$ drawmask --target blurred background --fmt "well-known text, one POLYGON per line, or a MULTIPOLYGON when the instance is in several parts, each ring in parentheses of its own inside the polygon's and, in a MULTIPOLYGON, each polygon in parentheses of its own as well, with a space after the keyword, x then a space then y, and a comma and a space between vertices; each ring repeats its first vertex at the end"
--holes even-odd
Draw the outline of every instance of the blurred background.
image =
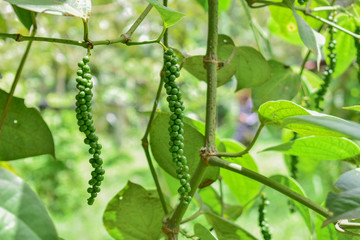
MULTIPOLYGON (((149 189, 155 189, 141 145, 141 139, 144 133, 159 81, 159 73, 162 66, 162 49, 160 45, 133 46, 129 47, 122 44, 96 47, 92 52, 90 64, 95 82, 93 112, 96 128, 103 147, 102 151, 106 173, 101 192, 92 207, 87 205, 87 183, 90 178, 91 167, 88 163, 89 154, 76 124, 74 108, 76 89, 75 78, 78 62, 86 53, 86 49, 74 46, 41 42, 34 42, 17 88, 14 95, 24 98, 27 106, 38 108, 51 130, 55 142, 56 160, 48 155, 9 162, 10 167, 38 193, 54 221, 60 237, 67 239, 88 240, 111 239, 102 225, 102 214, 108 201, 130 180, 149 189)), ((121 1, 92 0, 93 8, 90 23, 90 40, 115 39, 125 32, 147 5, 145 0, 121 1)), ((187 54, 196 55, 205 53, 207 33, 207 14, 202 6, 191 0, 171 1, 169 7, 187 14, 179 23, 170 28, 169 45, 187 54)), ((345 162, 315 162, 301 158, 299 168, 299 181, 310 198, 319 203, 324 201, 328 192, 340 173, 349 168, 345 162)), ((268 209, 268 216, 274 239, 310 239, 310 234, 298 213, 290 214, 286 207, 287 199, 273 191, 267 190, 268 197, 272 203, 268 209)), ((222 138, 236 138, 241 112, 244 97, 252 95, 248 91, 235 93, 236 81, 232 80, 218 89, 218 135, 222 138)), ((272 50, 263 52, 266 59, 273 58, 290 66, 300 66, 306 50, 302 45, 294 45, 282 40, 269 31, 273 23, 268 8, 250 10, 255 21, 268 37, 272 50)), ((341 107, 358 104, 359 90, 356 79, 356 70, 353 66, 331 84, 331 93, 327 98, 326 113, 357 121, 359 117, 350 111, 342 110, 341 107)), ((229 1, 229 5, 220 14, 219 33, 231 36, 237 46, 243 45, 258 48, 244 11, 239 1, 229 1)), ((281 143, 283 133, 276 128, 266 128, 251 153, 257 164, 261 173, 267 176, 274 174, 289 174, 281 154, 271 152, 259 153, 263 148, 281 143)), ((82 19, 42 14, 37 14, 38 36, 45 36, 81 40, 83 33, 82 19)), ((205 121, 205 107, 206 85, 184 70, 179 80, 186 108, 185 113, 189 117, 205 121)), ((12 82, 26 43, 0 39, 0 88, 8 92, 12 82)), ((134 42, 155 39, 162 30, 161 20, 156 11, 152 10, 133 36, 134 42)), ((0 32, 29 34, 16 17, 9 3, 0 1, 0 32)), ((257 203, 236 222, 259 238, 261 233, 257 227, 257 203)), ((159 108, 167 112, 166 98, 163 93, 159 108)), ((229 191, 224 190, 230 203, 236 201, 229 191)), ((162 184, 166 185, 164 174, 157 166, 162 184)), ((201 216, 197 221, 206 222, 201 216)), ((213 189, 219 189, 216 182, 213 189)))

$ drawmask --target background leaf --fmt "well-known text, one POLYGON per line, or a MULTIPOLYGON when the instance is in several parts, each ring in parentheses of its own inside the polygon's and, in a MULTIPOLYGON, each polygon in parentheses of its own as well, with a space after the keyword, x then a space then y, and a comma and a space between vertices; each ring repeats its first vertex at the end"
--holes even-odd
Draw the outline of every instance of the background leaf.
POLYGON ((17 6, 12 4, 12 7, 20 22, 30 31, 30 29, 32 25, 32 20, 31 11, 27 10, 23 8, 17 7, 17 6))
MULTIPOLYGON (((152 153, 155 159, 160 166, 173 177, 177 177, 176 170, 176 165, 172 162, 172 157, 169 151, 169 143, 170 139, 168 131, 168 125, 170 113, 162 112, 158 112, 155 117, 152 124, 150 132, 150 144, 152 153)), ((190 175, 193 175, 200 160, 200 155, 199 150, 204 144, 204 136, 194 127, 189 123, 195 120, 184 120, 184 154, 187 158, 188 164, 190 171, 190 175)), ((208 185, 217 179, 219 174, 219 167, 209 167, 206 171, 202 182, 203 186, 208 185)))
MULTIPOLYGON (((292 44, 299 45, 304 45, 299 35, 297 23, 291 10, 287 8, 285 8, 274 6, 269 6, 270 14, 271 12, 271 17, 268 22, 268 25, 270 32, 283 40, 292 44)), ((301 11, 296 13, 305 20, 312 28, 317 29, 323 24, 319 21, 303 14, 301 11)), ((310 8, 313 8, 323 6, 327 6, 330 4, 325 0, 312 0, 311 3, 310 8)), ((327 18, 328 14, 326 11, 320 11, 316 12, 312 12, 313 15, 319 16, 323 18, 327 18)), ((296 1, 295 3, 296 6, 300 6, 296 1)))
POLYGON ((159 239, 162 233, 161 231, 163 214, 161 203, 157 193, 155 190, 150 191, 146 190, 141 186, 129 181, 126 186, 111 199, 106 208, 103 217, 103 221, 106 229, 113 238, 119 240, 136 240, 141 239, 148 240, 159 239))
POLYGON ((60 1, 56 0, 34 0, 30 1, 26 0, 5 0, 12 4, 16 5, 21 8, 36 12, 58 15, 70 16, 79 17, 84 19, 88 19, 91 11, 91 0, 64 0, 60 1))
POLYGON ((185 15, 186 14, 181 13, 164 6, 157 1, 155 0, 145 0, 154 6, 159 13, 162 19, 163 19, 164 25, 165 27, 169 27, 173 25, 182 19, 185 15))
MULTIPOLYGON (((276 175, 269 177, 272 179, 288 187, 292 190, 298 193, 303 196, 306 196, 303 190, 299 184, 293 179, 286 176, 280 175, 276 175)), ((312 232, 312 225, 310 213, 310 209, 301 204, 297 202, 290 199, 291 202, 295 205, 297 209, 300 213, 302 217, 310 232, 312 232)))
POLYGON ((216 232, 217 236, 219 240, 255 240, 257 239, 244 229, 225 219, 217 215, 210 213, 206 213, 205 215, 208 222, 212 225, 216 232))
POLYGON ((236 71, 235 76, 237 80, 237 85, 236 90, 239 90, 243 88, 248 88, 260 86, 270 79, 271 68, 271 64, 267 62, 260 52, 251 47, 241 46, 243 47, 237 47, 236 52, 236 71))
MULTIPOLYGON (((3 32, 7 32, 7 28, 8 29, 6 21, 2 15, 0 13, 0 31, 3 32)), ((1 80, 1 75, 0 78, 1 80)))
POLYGON ((58 239, 55 227, 46 209, 39 198, 21 178, 0 167, 0 235, 0 239, 9 240, 41 240, 58 239))
POLYGON ((311 137, 297 138, 296 140, 275 146, 264 149, 263 151, 278 151, 287 154, 302 157, 308 157, 315 160, 352 160, 359 161, 360 155, 360 148, 353 142, 345 138, 332 137, 310 136, 311 137))
POLYGON ((324 225, 328 224, 331 222, 335 222, 340 219, 355 219, 360 218, 360 188, 359 184, 360 180, 360 168, 358 168, 347 172, 340 176, 334 185, 341 192, 330 192, 327 197, 326 202, 326 207, 335 214, 330 218, 327 219, 324 223, 324 225))
MULTIPOLYGON (((5 161, 46 154, 49 154, 55 157, 53 137, 48 127, 38 111, 33 108, 27 108, 24 104, 24 99, 13 97, 0 137, 0 161, 5 161)), ((3 113, 3 112, 8 94, 2 90, 0 90, 0 117, 3 113)))
POLYGON ((262 104, 267 101, 274 100, 284 99, 285 100, 290 100, 296 96, 300 87, 301 81, 299 75, 294 72, 291 68, 279 62, 273 60, 269 60, 269 65, 271 69, 271 73, 270 78, 266 83, 258 87, 253 88, 252 94, 253 96, 254 108, 256 109, 262 104))
POLYGON ((326 219, 321 216, 317 214, 316 217, 315 224, 316 236, 318 240, 324 239, 329 240, 338 240, 338 233, 335 229, 334 226, 329 225, 324 227, 322 227, 322 223, 326 219))
POLYGON ((201 240, 216 240, 216 238, 212 235, 210 231, 202 225, 198 223, 197 222, 194 226, 194 230, 195 236, 199 237, 200 239, 201 240))
MULTIPOLYGON (((225 169, 221 169, 221 175, 224 181, 241 206, 243 206, 255 197, 258 193, 260 188, 260 184, 253 180, 248 178, 232 172, 225 169)), ((258 168, 254 160, 249 153, 239 158, 223 158, 229 161, 235 163, 252 170, 253 171, 258 172, 258 168)), ((246 148, 242 144, 233 140, 225 140, 227 139, 221 141, 225 145, 226 152, 241 152, 246 148)))
POLYGON ((198 193, 201 198, 202 203, 207 205, 208 208, 215 213, 219 215, 221 214, 221 204, 220 197, 217 193, 212 186, 208 186, 199 190, 198 193))

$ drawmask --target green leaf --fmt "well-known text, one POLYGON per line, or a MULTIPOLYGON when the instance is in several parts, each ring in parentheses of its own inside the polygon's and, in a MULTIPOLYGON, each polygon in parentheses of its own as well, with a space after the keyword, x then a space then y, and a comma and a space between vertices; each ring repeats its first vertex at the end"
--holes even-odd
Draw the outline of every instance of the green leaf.
POLYGON ((185 14, 176 11, 164 6, 165 5, 160 4, 157 0, 145 0, 154 6, 155 8, 159 13, 164 23, 164 25, 166 28, 171 26, 175 24, 182 19, 185 15, 185 14))
POLYGON ((319 33, 313 30, 301 16, 299 16, 294 8, 292 8, 293 14, 296 20, 301 40, 304 42, 305 46, 309 48, 317 58, 317 62, 318 66, 318 68, 321 60, 321 48, 325 43, 325 38, 319 33))
MULTIPOLYGON (((318 75, 311 71, 304 69, 302 74, 301 78, 303 85, 306 89, 308 94, 310 95, 314 94, 321 88, 321 84, 324 82, 322 78, 318 75)), ((295 66, 291 68, 298 74, 300 73, 300 67, 295 66)))
MULTIPOLYGON (((298 45, 302 45, 303 43, 298 33, 298 28, 296 20, 291 10, 290 11, 292 3, 290 3, 290 9, 276 6, 268 6, 271 14, 270 22, 269 20, 268 24, 270 32, 275 35, 281 39, 292 44, 298 45)), ((298 15, 302 17, 311 27, 315 29, 319 28, 322 24, 321 22, 309 16, 304 15, 302 12, 298 12, 298 15)), ((312 9, 318 7, 328 6, 330 4, 325 0, 312 0, 310 8, 312 9)), ((317 12, 312 12, 312 14, 323 18, 327 18, 329 14, 325 11, 319 11, 317 12)), ((296 3, 297 7, 299 5, 296 3)))
POLYGON ((270 101, 265 103, 261 105, 258 111, 259 118, 261 123, 265 125, 271 125, 280 126, 282 125, 284 120, 289 117, 301 115, 309 115, 310 113, 304 108, 297 104, 290 101, 283 100, 280 100, 276 101, 270 101))
MULTIPOLYGON (((176 171, 176 165, 172 162, 172 157, 169 151, 169 143, 170 139, 168 131, 168 124, 170 116, 170 113, 164 112, 157 112, 152 124, 150 132, 150 144, 152 153, 155 159, 160 166, 168 173, 175 178, 177 176, 176 171)), ((184 117, 184 155, 186 156, 191 176, 193 175, 200 160, 200 155, 199 150, 203 147, 204 143, 204 136, 190 123, 196 121, 184 117)), ((219 167, 208 167, 203 178, 201 186, 204 187, 210 184, 218 178, 219 174, 219 167)))
POLYGON ((360 180, 360 168, 358 168, 347 172, 340 176, 334 185, 338 190, 337 192, 330 192, 327 197, 326 202, 326 206, 332 213, 333 211, 333 216, 327 219, 324 223, 324 226, 332 222, 336 222, 340 219, 355 219, 360 218, 360 188, 359 184, 360 180))
MULTIPOLYGON (((275 175, 270 177, 272 179, 286 186, 292 190, 303 196, 306 196, 304 191, 298 183, 293 179, 286 176, 280 175, 275 175)), ((310 209, 301 204, 296 201, 290 200, 295 205, 303 219, 308 228, 311 233, 312 231, 312 225, 310 213, 310 209)))
POLYGON ((31 11, 15 6, 17 5, 12 5, 13 9, 21 23, 30 31, 30 29, 32 25, 32 20, 31 11))
POLYGON ((230 221, 223 218, 217 215, 210 213, 206 213, 205 215, 207 220, 213 227, 216 232, 217 236, 219 240, 255 240, 257 239, 244 229, 236 225, 230 221))
POLYGON ((198 193, 201 198, 201 201, 205 204, 215 213, 219 215, 221 214, 221 204, 220 197, 214 189, 210 186, 200 189, 198 193))
MULTIPOLYGON (((354 42, 354 37, 351 36, 339 30, 334 35, 334 39, 337 43, 335 51, 336 51, 336 58, 337 58, 335 70, 332 77, 336 78, 343 74, 349 67, 352 63, 356 55, 356 48, 354 42)), ((338 22, 339 23, 336 24, 354 33, 356 29, 356 23, 353 18, 345 14, 339 14, 335 16, 338 22)), ((331 52, 326 48, 324 50, 324 55, 326 56, 331 52)), ((330 41, 330 35, 328 33, 326 47, 330 41)), ((327 62, 330 60, 326 57, 327 62)))
POLYGON ((324 136, 347 137, 356 139, 360 139, 360 124, 335 117, 327 115, 319 116, 315 116, 309 115, 307 116, 298 116, 290 117, 284 120, 282 127, 290 129, 298 133, 306 135, 324 136))
MULTIPOLYGON (((253 199, 258 193, 260 188, 260 184, 253 180, 248 178, 232 172, 225 169, 221 169, 221 175, 224 181, 241 206, 243 206, 253 199)), ((249 153, 239 158, 223 158, 229 161, 240 165, 253 171, 258 172, 257 166, 254 160, 249 153)), ((241 143, 231 140, 226 139, 222 141, 226 149, 226 152, 242 152, 245 148, 241 143)), ((249 207, 250 205, 246 206, 249 207)))
POLYGON ((322 227, 322 223, 326 219, 321 216, 317 214, 316 217, 315 224, 316 236, 318 240, 326 239, 327 240, 338 240, 338 234, 334 227, 334 226, 329 225, 325 227, 322 227))
POLYGON ((357 163, 360 159, 360 148, 353 142, 348 139, 344 138, 332 137, 311 136, 309 137, 299 138, 293 141, 282 144, 264 149, 263 151, 276 151, 291 155, 302 157, 306 157, 310 158, 314 160, 353 160, 357 163))
POLYGON ((343 109, 352 110, 360 112, 360 105, 353 105, 355 106, 343 107, 343 109))
POLYGON ((104 226, 108 232, 114 239, 121 240, 136 240, 141 239, 148 240, 159 239, 162 234, 161 230, 162 226, 163 211, 160 200, 156 191, 154 190, 146 190, 141 186, 129 181, 126 186, 111 199, 106 208, 103 217, 104 226))
POLYGON ((7 24, 6 21, 2 15, 0 13, 0 31, 3 32, 7 32, 8 30, 7 24))
POLYGON ((236 52, 236 59, 234 59, 236 62, 236 71, 235 76, 237 80, 237 85, 236 90, 239 90, 245 88, 257 87, 263 84, 270 79, 271 69, 271 64, 267 62, 260 52, 251 47, 237 47, 236 52))
MULTIPOLYGON (((225 66, 220 66, 217 72, 217 87, 221 86, 230 80, 233 75, 235 74, 237 65, 235 61, 236 49, 235 45, 232 39, 226 35, 219 34, 218 39, 218 60, 225 66)), ((198 56, 192 56, 185 58, 183 66, 187 71, 200 80, 205 81, 207 80, 207 75, 206 70, 204 66, 203 60, 204 56, 196 55, 198 56)))
POLYGON ((199 223, 196 223, 194 226, 194 230, 195 236, 199 237, 200 239, 201 240, 216 240, 216 239, 211 233, 209 230, 199 223))
POLYGON ((86 20, 89 18, 91 10, 91 0, 60 0, 62 1, 56 0, 31 0, 33 1, 25 0, 5 0, 8 2, 17 6, 31 11, 50 14, 57 15, 71 16, 78 17, 82 18, 86 20))
POLYGON ((295 97, 299 90, 301 82, 299 75, 294 72, 291 68, 283 64, 273 60, 270 60, 269 63, 271 69, 271 73, 270 78, 266 83, 258 87, 253 88, 252 95, 253 95, 254 107, 256 110, 263 103, 268 101, 281 99, 286 100, 290 100, 295 97))
POLYGON ((55 227, 46 209, 39 198, 21 178, 6 170, 0 167, 0 230, 0 239, 9 240, 41 240, 58 239, 55 227))
MULTIPOLYGON (((5 122, 0 137, 0 161, 5 161, 41 155, 45 154, 49 154, 55 157, 53 137, 48 127, 37 110, 33 108, 27 108, 24 104, 24 99, 13 97, 9 110, 5 119, 5 122)), ((2 116, 8 95, 7 93, 0 89, 0 116, 2 116)))
POLYGON ((271 17, 268 22, 268 27, 271 33, 272 34, 289 43, 296 45, 302 45, 303 43, 298 33, 298 28, 296 22, 296 21, 293 16, 291 11, 289 9, 278 7, 274 7, 270 6, 269 8, 271 15, 271 17))

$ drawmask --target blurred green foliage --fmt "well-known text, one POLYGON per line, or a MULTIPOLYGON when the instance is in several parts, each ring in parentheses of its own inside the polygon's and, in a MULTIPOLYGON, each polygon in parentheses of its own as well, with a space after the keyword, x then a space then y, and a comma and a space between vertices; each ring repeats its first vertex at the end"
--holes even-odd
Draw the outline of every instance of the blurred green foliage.
MULTIPOLYGON (((102 215, 108 201, 130 180, 150 189, 155 189, 142 149, 140 140, 144 132, 155 95, 159 79, 159 72, 162 66, 162 48, 158 45, 134 46, 130 47, 120 44, 108 46, 97 46, 92 52, 91 66, 95 80, 94 120, 103 146, 104 167, 107 171, 100 195, 92 208, 86 205, 87 182, 90 177, 89 155, 76 125, 74 109, 76 64, 86 52, 84 48, 67 45, 34 42, 15 95, 24 98, 28 106, 34 106, 39 108, 55 139, 56 159, 44 156, 15 161, 10 164, 21 177, 25 179, 40 196, 53 218, 60 236, 65 239, 89 240, 96 239, 111 239, 102 226, 102 215)), ((148 3, 139 0, 129 1, 117 1, 93 0, 93 9, 89 27, 91 40, 113 39, 125 32, 148 3)), ((170 28, 169 44, 185 53, 196 55, 205 53, 207 15, 202 6, 193 1, 170 1, 170 7, 186 14, 185 18, 170 28)), ((336 162, 316 162, 305 159, 300 159, 298 180, 309 197, 320 203, 324 201, 327 193, 341 172, 350 168, 346 163, 336 162)), ((274 239, 309 239, 310 233, 308 233, 299 213, 291 214, 286 210, 286 198, 268 189, 268 197, 272 203, 269 207, 269 220, 273 233, 274 239), (284 224, 284 219, 291 219, 284 224)), ((341 109, 341 107, 359 104, 360 91, 356 79, 356 68, 351 68, 340 77, 335 79, 327 96, 326 113, 356 121, 359 117, 358 113, 341 109)), ((237 46, 242 45, 256 47, 255 41, 242 8, 238 1, 231 1, 228 9, 221 12, 219 32, 231 36, 237 46)), ((232 138, 236 129, 239 107, 235 92, 236 84, 234 79, 218 89, 218 134, 223 138, 232 138)), ((257 153, 268 146, 281 143, 279 129, 269 127, 261 136, 252 153, 261 173, 268 176, 279 173, 288 175, 286 166, 280 153, 257 153)), ((83 32, 81 20, 76 18, 37 14, 38 36, 58 37, 81 40, 83 32)), ((205 117, 205 110, 206 83, 199 81, 183 69, 179 82, 186 108, 185 115, 204 121, 205 117)), ((12 40, 0 40, 1 74, 0 89, 9 90, 26 43, 19 43, 12 40)), ((269 34, 269 39, 275 59, 288 65, 299 66, 306 51, 303 46, 293 46, 269 34)), ((155 38, 162 31, 161 20, 156 11, 152 11, 134 34, 132 39, 141 41, 155 38)), ((10 4, 0 1, 0 30, 4 32, 27 34, 27 30, 16 18, 10 4)), ((256 236, 260 237, 257 225, 257 204, 255 204, 236 221, 242 227, 256 236)), ((269 9, 250 10, 256 22, 268 34, 267 24, 271 19, 269 9)), ((236 204, 236 200, 229 189, 224 185, 225 199, 229 199, 229 204, 236 204)), ((162 185, 169 184, 169 176, 157 167, 162 185)), ((166 98, 162 96, 159 107, 167 112, 166 98)), ((194 221, 208 227, 204 217, 200 217, 194 221)), ((197 210, 194 202, 186 216, 197 210)), ((191 225, 185 225, 188 232, 193 232, 191 225)), ((265 58, 270 59, 269 54, 264 53, 265 58)), ((174 203, 177 197, 172 193, 174 203)), ((165 191, 171 191, 165 187, 165 191)))

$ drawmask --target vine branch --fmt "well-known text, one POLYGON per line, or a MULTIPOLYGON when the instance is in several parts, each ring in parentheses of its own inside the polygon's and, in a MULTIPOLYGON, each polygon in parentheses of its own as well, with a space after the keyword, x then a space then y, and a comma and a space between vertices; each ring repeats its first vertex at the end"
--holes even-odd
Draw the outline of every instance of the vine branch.
POLYGON ((240 157, 246 154, 251 150, 258 138, 262 129, 263 129, 264 125, 262 124, 261 123, 254 137, 251 142, 246 148, 246 149, 241 152, 235 153, 220 152, 213 154, 212 155, 212 156, 233 157, 240 157))
POLYGON ((215 156, 210 158, 209 163, 211 166, 215 166, 230 170, 230 171, 235 172, 250 178, 278 191, 283 194, 309 208, 313 210, 319 214, 327 218, 331 217, 332 213, 318 204, 307 198, 301 195, 285 186, 279 183, 260 174, 243 167, 240 165, 233 163, 227 161, 215 156))
POLYGON ((108 45, 119 43, 126 44, 130 39, 132 35, 141 23, 145 18, 152 8, 152 4, 148 4, 146 8, 132 25, 129 30, 118 38, 110 40, 102 40, 94 41, 90 43, 86 29, 87 24, 84 23, 84 41, 79 41, 61 38, 40 37, 36 37, 32 35, 30 36, 25 36, 21 34, 0 33, 0 38, 5 38, 12 39, 18 42, 29 41, 34 41, 47 42, 64 44, 85 47, 83 48, 88 48, 89 46, 108 45))

